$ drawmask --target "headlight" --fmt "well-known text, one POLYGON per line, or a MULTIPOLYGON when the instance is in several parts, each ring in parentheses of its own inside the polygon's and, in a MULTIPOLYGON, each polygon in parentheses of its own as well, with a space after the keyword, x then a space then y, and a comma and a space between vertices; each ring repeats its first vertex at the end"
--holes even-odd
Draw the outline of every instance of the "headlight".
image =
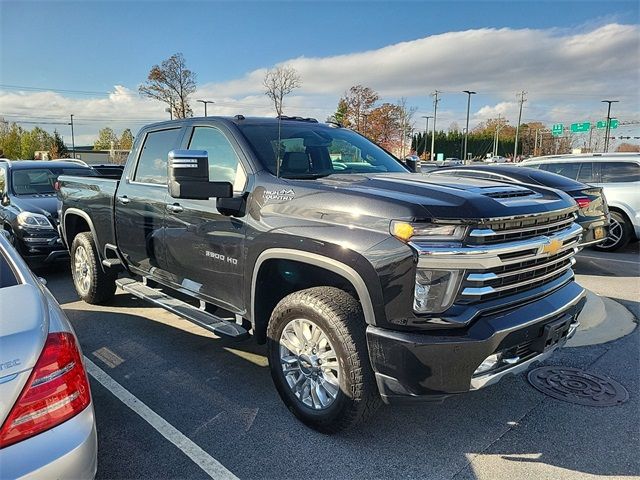
POLYGON ((425 223, 412 223, 393 220, 390 226, 390 233, 397 238, 404 241, 428 240, 429 241, 459 241, 464 238, 466 227, 462 225, 425 223))
POLYGON ((416 313, 441 313, 450 307, 455 299, 458 290, 462 272, 458 270, 432 270, 418 269, 416 275, 414 295, 414 304, 413 308, 416 313))
POLYGON ((17 220, 20 226, 29 228, 44 229, 53 229, 52 225, 49 221, 44 215, 30 212, 22 212, 17 216, 17 220))

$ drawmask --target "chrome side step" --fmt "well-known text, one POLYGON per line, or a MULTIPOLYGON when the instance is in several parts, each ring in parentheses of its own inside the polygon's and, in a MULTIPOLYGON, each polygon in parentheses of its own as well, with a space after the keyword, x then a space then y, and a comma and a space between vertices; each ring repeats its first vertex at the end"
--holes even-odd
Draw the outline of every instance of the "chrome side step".
POLYGON ((115 281, 117 285, 123 290, 137 297, 169 311, 199 326, 216 334, 237 339, 243 339, 249 335, 248 331, 240 325, 231 320, 226 320, 199 309, 187 303, 172 297, 154 288, 147 286, 142 283, 130 278, 122 278, 115 281))

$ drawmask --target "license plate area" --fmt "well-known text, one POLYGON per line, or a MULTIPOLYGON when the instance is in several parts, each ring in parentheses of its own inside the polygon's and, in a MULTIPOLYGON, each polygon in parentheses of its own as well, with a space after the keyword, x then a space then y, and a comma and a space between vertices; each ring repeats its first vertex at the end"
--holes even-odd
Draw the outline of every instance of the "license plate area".
POLYGON ((546 351, 556 346, 567 337, 574 317, 570 315, 566 315, 558 319, 547 324, 543 327, 541 336, 534 340, 531 346, 532 350, 541 353, 546 351))
POLYGON ((606 234, 604 227, 596 227, 594 230, 594 238, 597 240, 603 239, 605 236, 605 232, 606 234))

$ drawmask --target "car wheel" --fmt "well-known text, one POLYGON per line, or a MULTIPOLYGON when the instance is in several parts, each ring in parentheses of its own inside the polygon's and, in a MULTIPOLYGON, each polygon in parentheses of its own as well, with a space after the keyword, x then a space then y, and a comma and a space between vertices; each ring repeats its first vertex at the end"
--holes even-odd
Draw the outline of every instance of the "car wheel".
POLYGON ((101 268, 99 259, 91 233, 87 232, 77 234, 72 243, 71 252, 71 267, 74 284, 76 290, 81 299, 90 304, 101 304, 111 299, 114 295, 116 288, 116 273, 112 271, 105 271, 101 268))
POLYGON ((305 424, 323 433, 336 433, 362 422, 374 412, 381 402, 368 356, 365 332, 365 323, 360 305, 351 295, 335 287, 315 287, 288 295, 274 309, 267 330, 269 363, 272 377, 280 396, 291 412, 305 424))
POLYGON ((605 241, 595 246, 596 249, 604 251, 616 251, 626 246, 630 242, 632 234, 632 228, 629 222, 624 215, 612 210, 608 236, 605 241))

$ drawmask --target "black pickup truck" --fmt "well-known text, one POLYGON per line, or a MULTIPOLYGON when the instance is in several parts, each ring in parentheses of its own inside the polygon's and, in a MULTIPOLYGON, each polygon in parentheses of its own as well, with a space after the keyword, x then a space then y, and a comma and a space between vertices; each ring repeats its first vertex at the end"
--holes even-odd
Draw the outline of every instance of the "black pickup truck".
POLYGON ((251 332, 258 343, 266 343, 271 373, 278 392, 290 410, 305 423, 323 432, 335 432, 364 420, 381 401, 435 400, 481 388, 548 356, 574 333, 584 301, 584 290, 574 282, 572 268, 582 230, 574 221, 577 204, 564 193, 539 186, 504 184, 486 180, 451 177, 428 178, 410 172, 394 157, 352 130, 297 117, 247 118, 240 115, 232 118, 198 118, 154 124, 139 131, 121 180, 60 176, 61 232, 70 249, 73 278, 78 294, 89 303, 108 302, 118 286, 130 293, 163 307, 218 334, 244 339, 251 332))

